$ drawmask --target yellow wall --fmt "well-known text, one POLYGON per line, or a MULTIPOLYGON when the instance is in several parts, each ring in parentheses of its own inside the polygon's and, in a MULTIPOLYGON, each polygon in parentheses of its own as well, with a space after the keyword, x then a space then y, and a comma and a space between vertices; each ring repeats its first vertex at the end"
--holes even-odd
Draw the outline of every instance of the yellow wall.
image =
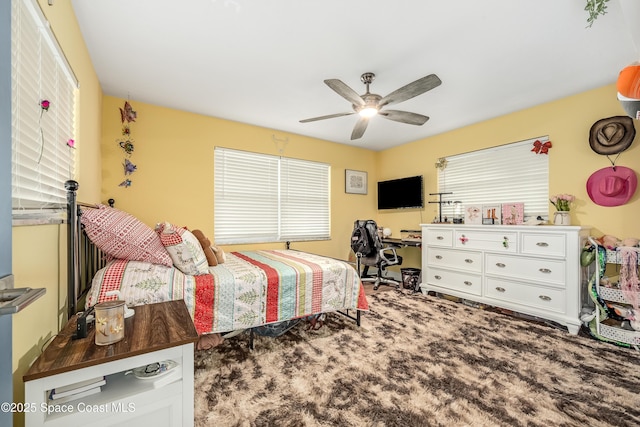
MULTIPOLYGON (((377 153, 370 150, 338 144, 264 128, 151 105, 131 100, 130 104, 137 113, 137 120, 129 125, 135 148, 129 160, 137 166, 137 171, 130 175, 132 185, 128 188, 118 186, 125 178, 123 165, 126 155, 117 142, 123 135, 119 109, 124 106, 124 99, 105 96, 103 106, 103 177, 102 200, 115 199, 116 207, 132 214, 152 227, 158 222, 167 221, 193 229, 200 229, 213 240, 214 181, 213 176, 214 147, 224 147, 276 155, 282 150, 282 156, 323 162, 331 164, 331 241, 293 243, 294 248, 345 259, 349 256, 349 239, 355 219, 375 218, 376 212, 375 184, 377 180, 375 162, 377 153), (369 190, 367 195, 345 194, 345 169, 368 171, 369 190)), ((254 245, 250 248, 283 248, 283 244, 254 245)), ((223 247, 227 251, 247 248, 241 245, 223 247)))
MULTIPOLYGON (((46 294, 23 311, 14 315, 12 332, 13 374, 14 400, 19 402, 24 400, 24 388, 22 377, 30 365, 40 353, 42 347, 66 322, 66 225, 38 225, 34 226, 14 226, 12 232, 12 267, 16 287, 46 288, 46 294)), ((101 181, 101 164, 100 141, 102 92, 69 0, 57 1, 50 7, 47 0, 38 1, 81 85, 77 107, 76 164, 75 179, 80 182, 79 199, 88 202, 99 202, 101 181)), ((16 414, 13 425, 20 426, 25 423, 22 414, 16 414)))
MULTIPOLYGON (((425 208, 386 212, 376 210, 376 181, 414 175, 424 175, 426 200, 436 199, 427 195, 437 191, 437 175, 434 165, 438 158, 545 135, 549 135, 553 145, 549 153, 550 167, 550 194, 569 193, 576 195, 578 200, 571 213, 573 223, 594 227, 592 235, 612 234, 621 237, 640 237, 640 226, 631 215, 640 202, 637 195, 625 206, 608 208, 595 205, 587 196, 585 183, 591 173, 610 164, 607 158, 592 151, 588 142, 589 129, 593 123, 601 118, 624 114, 615 96, 614 84, 380 152, 331 143, 301 136, 131 101, 139 119, 130 125, 135 146, 131 160, 139 169, 130 177, 133 183, 128 189, 117 185, 125 179, 122 165, 126 155, 116 142, 122 137, 119 109, 125 104, 123 99, 105 97, 103 105, 103 174, 102 201, 114 198, 118 208, 132 213, 151 226, 165 220, 201 229, 209 236, 213 236, 213 146, 222 146, 277 155, 281 148, 285 156, 326 162, 332 164, 332 239, 327 242, 297 243, 294 247, 341 258, 349 257, 348 239, 355 218, 373 218, 381 225, 392 229, 394 237, 400 237, 400 229, 417 229, 420 223, 429 222, 437 215, 437 205, 425 203, 425 208), (369 189, 367 196, 344 194, 344 172, 345 168, 368 171, 369 189)), ((640 138, 639 133, 634 144, 619 157, 617 164, 640 170, 637 142, 640 138)), ((412 247, 400 250, 404 258, 403 267, 420 267, 420 251, 412 247)), ((231 246, 225 250, 239 250, 247 247, 231 246)), ((279 243, 259 247, 282 247, 279 243)))
MULTIPOLYGON (((605 117, 625 114, 616 97, 616 89, 614 84, 491 120, 397 147, 381 152, 378 164, 378 175, 382 180, 398 175, 394 165, 404 161, 404 175, 423 174, 425 178, 425 194, 434 193, 438 190, 435 164, 438 158, 541 136, 548 134, 553 146, 549 151, 549 194, 568 193, 576 195, 577 203, 571 212, 572 224, 593 226, 592 235, 611 234, 620 237, 640 237, 640 224, 637 220, 637 213, 640 206, 640 191, 626 205, 615 207, 601 207, 592 202, 586 191, 586 182, 590 175, 597 170, 611 165, 606 157, 595 153, 589 145, 589 131, 594 122, 605 117), (420 158, 419 163, 406 160, 420 158)), ((400 214, 378 215, 379 222, 396 230, 417 226, 414 214, 400 214)), ((640 131, 630 148, 622 153, 616 163, 640 172, 640 131)), ((427 204, 421 215, 429 223, 437 214, 437 204, 427 204)), ((549 213, 555 211, 549 203, 549 213)))
MULTIPOLYGON (((616 86, 610 85, 470 126, 380 152, 378 172, 380 179, 396 177, 398 173, 394 165, 403 164, 403 175, 423 174, 425 178, 425 194, 437 192, 437 178, 435 164, 438 158, 536 137, 548 134, 553 145, 549 152, 549 194, 568 193, 575 195, 578 201, 571 211, 572 224, 593 226, 592 235, 610 234, 620 237, 640 237, 640 223, 637 219, 637 213, 640 206, 640 191, 636 193, 627 205, 616 207, 604 207, 596 205, 590 200, 586 191, 586 181, 595 170, 610 166, 609 159, 591 150, 589 143, 589 131, 594 122, 603 118, 625 114, 616 97, 616 86), (421 159, 417 163, 412 159, 421 159)), ((379 223, 395 230, 417 226, 417 212, 403 213, 378 214, 379 223)), ((616 163, 640 172, 640 130, 631 147, 620 155, 616 163)), ((427 204, 420 216, 429 223, 437 214, 437 204, 427 204)), ((554 211, 553 206, 549 203, 550 213, 554 211)))

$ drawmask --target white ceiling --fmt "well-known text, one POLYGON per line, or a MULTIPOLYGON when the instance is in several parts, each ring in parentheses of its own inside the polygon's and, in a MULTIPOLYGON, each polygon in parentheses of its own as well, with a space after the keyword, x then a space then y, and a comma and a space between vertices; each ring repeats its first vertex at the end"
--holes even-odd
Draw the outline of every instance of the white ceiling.
POLYGON ((621 68, 640 59, 640 0, 609 0, 607 14, 598 18, 591 28, 587 28, 586 0, 321 0, 71 0, 104 94, 273 129, 378 150, 406 143, 615 82, 621 68), (356 115, 300 124, 300 119, 351 111, 350 104, 322 82, 329 78, 339 79, 361 94, 366 90, 359 77, 366 71, 377 74, 370 91, 383 96, 408 83, 435 72, 443 85, 392 108, 430 116, 430 120, 421 127, 374 117, 361 140, 349 141, 356 115))

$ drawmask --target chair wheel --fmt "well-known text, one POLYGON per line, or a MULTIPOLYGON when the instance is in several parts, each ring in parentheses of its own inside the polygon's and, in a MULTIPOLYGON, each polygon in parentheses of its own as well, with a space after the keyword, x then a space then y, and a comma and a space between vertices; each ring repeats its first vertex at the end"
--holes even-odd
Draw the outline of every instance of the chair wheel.
POLYGON ((374 285, 373 288, 373 290, 377 290, 379 286, 380 285, 374 285))

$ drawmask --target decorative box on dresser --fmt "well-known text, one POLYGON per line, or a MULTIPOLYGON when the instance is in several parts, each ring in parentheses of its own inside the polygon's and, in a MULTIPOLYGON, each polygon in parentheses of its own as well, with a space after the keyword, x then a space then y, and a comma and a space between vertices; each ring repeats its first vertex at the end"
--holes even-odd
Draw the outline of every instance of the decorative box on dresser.
POLYGON ((422 224, 422 278, 421 289, 423 293, 433 291, 550 320, 566 326, 571 334, 577 334, 581 324, 580 317, 582 284, 580 254, 590 231, 590 227, 570 226, 483 225, 446 224, 422 224))
POLYGON ((87 338, 73 339, 77 316, 73 317, 34 363, 23 377, 25 384, 25 420, 26 426, 168 426, 189 426, 194 424, 194 344, 198 336, 184 301, 179 300, 134 307, 135 315, 125 320, 125 335, 122 340, 105 346, 95 345, 95 329, 90 330, 87 338), (50 396, 52 390, 104 376, 106 381, 100 392, 70 401, 52 400, 50 396), (166 374, 166 380, 161 375, 156 379, 139 379, 130 372, 135 368, 142 367, 171 359, 179 364, 173 372, 166 374))

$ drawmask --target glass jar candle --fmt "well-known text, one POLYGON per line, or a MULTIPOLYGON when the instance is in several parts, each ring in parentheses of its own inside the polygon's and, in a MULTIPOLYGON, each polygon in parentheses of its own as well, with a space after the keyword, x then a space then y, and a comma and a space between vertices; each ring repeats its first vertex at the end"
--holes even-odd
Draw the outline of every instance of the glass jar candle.
POLYGON ((119 341, 124 338, 124 312, 125 302, 120 300, 103 302, 95 305, 95 345, 108 345, 119 341))

